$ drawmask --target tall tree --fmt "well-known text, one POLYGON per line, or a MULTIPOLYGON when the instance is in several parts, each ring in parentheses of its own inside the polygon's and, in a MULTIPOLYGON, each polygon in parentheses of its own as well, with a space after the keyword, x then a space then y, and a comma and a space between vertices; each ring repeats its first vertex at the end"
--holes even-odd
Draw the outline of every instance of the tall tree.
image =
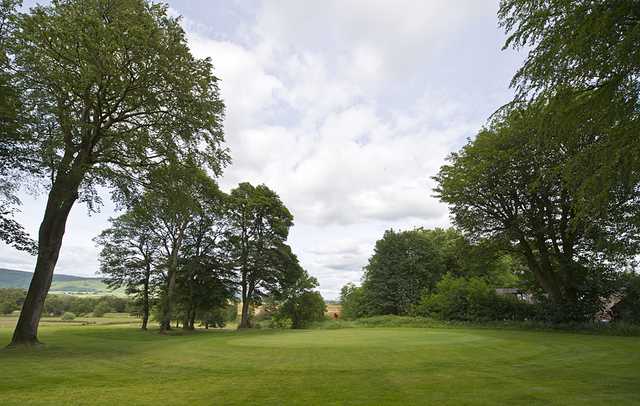
POLYGON ((176 282, 179 269, 180 255, 188 235, 188 231, 206 210, 219 210, 211 203, 216 201, 220 193, 216 183, 199 166, 187 166, 179 164, 170 164, 155 169, 149 176, 149 186, 141 197, 135 203, 133 207, 140 215, 145 217, 145 222, 153 225, 151 232, 160 242, 161 248, 160 252, 162 265, 166 273, 166 282, 163 288, 160 301, 160 327, 162 332, 169 330, 173 314, 173 308, 176 302, 176 282))
POLYGON ((383 238, 376 242, 374 252, 365 268, 362 288, 368 314, 406 314, 419 299, 424 290, 431 290, 446 272, 446 258, 443 251, 443 245, 435 242, 441 232, 432 230, 417 229, 408 231, 399 231, 389 230, 385 232, 383 238))
POLYGON ((285 245, 289 230, 293 223, 293 217, 275 192, 264 185, 254 186, 248 183, 242 183, 230 192, 228 207, 228 216, 230 224, 229 242, 236 270, 239 274, 242 306, 239 328, 251 328, 249 306, 260 304, 263 297, 277 290, 285 278, 289 263, 292 259, 290 248, 285 245))
POLYGON ((17 67, 14 80, 26 111, 30 112, 29 141, 40 154, 39 166, 46 169, 50 183, 46 208, 39 232, 37 260, 33 278, 11 344, 37 344, 37 330, 44 300, 50 286, 54 268, 58 258, 69 212, 78 199, 90 203, 100 202, 95 190, 96 185, 110 186, 118 193, 124 193, 152 167, 167 160, 181 161, 185 155, 196 156, 218 174, 227 161, 226 149, 221 148, 223 106, 210 60, 198 60, 191 55, 178 20, 168 16, 166 6, 139 0, 53 0, 49 6, 37 6, 16 19, 17 30, 8 47, 17 67))
POLYGON ((100 273, 105 276, 105 281, 110 288, 117 288, 124 287, 127 294, 134 295, 140 305, 142 313, 142 329, 146 331, 148 323, 152 301, 159 282, 158 273, 156 268, 160 246, 160 242, 152 231, 155 225, 147 222, 148 217, 135 210, 132 210, 114 219, 110 219, 111 227, 103 231, 94 241, 101 247, 100 258, 100 273))
MULTIPOLYGON (((633 222, 620 220, 638 209, 621 205, 606 218, 597 217, 587 218, 576 213, 580 185, 569 182, 561 175, 574 156, 597 141, 597 136, 583 133, 582 137, 564 137, 568 127, 561 127, 561 137, 556 137, 558 127, 539 125, 554 123, 555 107, 541 101, 523 109, 517 109, 495 120, 490 128, 483 131, 460 151, 449 156, 450 163, 442 167, 435 179, 438 183, 437 196, 449 205, 455 224, 475 238, 500 239, 507 242, 513 251, 521 255, 538 284, 558 304, 567 303, 573 305, 585 300, 588 292, 599 284, 590 278, 600 280, 607 275, 603 270, 634 257, 638 243, 633 222)), ((596 291, 589 298, 597 300, 596 291)), ((574 128, 573 132, 581 132, 583 128, 574 128)))
POLYGON ((235 274, 230 264, 227 240, 227 233, 229 226, 225 213, 225 201, 226 195, 213 187, 209 193, 201 196, 200 209, 194 215, 185 232, 184 240, 181 248, 176 282, 177 296, 177 301, 182 309, 183 319, 183 328, 193 330, 195 321, 199 315, 209 315, 223 309, 234 299, 236 287, 235 274))

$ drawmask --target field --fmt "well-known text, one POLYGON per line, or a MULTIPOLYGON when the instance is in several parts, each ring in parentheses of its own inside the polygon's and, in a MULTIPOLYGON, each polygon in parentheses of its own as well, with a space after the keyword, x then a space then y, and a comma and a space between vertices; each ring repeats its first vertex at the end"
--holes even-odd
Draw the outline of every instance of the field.
MULTIPOLYGON (((0 393, 2 405, 39 404, 219 404, 223 405, 344 404, 354 405, 417 404, 460 405, 528 404, 565 405, 640 404, 640 340, 636 337, 618 337, 562 333, 477 329, 391 328, 354 328, 298 331, 260 330, 243 332, 216 330, 161 336, 154 331, 142 332, 133 327, 131 318, 119 316, 87 320, 98 324, 81 325, 48 320, 41 329, 41 339, 47 343, 46 347, 29 351, 12 349, 0 350, 0 393)), ((0 325, 0 342, 7 343, 10 337, 12 320, 6 317, 0 325)))

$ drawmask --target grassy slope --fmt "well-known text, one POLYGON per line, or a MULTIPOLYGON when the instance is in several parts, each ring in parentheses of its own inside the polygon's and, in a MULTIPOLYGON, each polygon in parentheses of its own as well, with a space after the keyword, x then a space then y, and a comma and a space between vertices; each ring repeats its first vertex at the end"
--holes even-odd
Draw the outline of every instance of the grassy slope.
MULTIPOLYGON (((384 404, 479 404, 552 404, 563 405, 640 404, 640 342, 639 338, 579 335, 560 333, 463 329, 368 328, 296 331, 213 331, 177 336, 161 336, 154 332, 140 332, 130 326, 50 326, 41 327, 41 338, 48 343, 46 349, 29 352, 14 350, 0 350, 0 391, 3 405, 30 403, 47 404, 91 403, 106 404, 176 403, 242 405, 323 404, 379 405, 384 404)), ((10 329, 0 327, 0 342, 8 342, 10 329)))
MULTIPOLYGON (((103 281, 99 278, 80 277, 76 276, 59 274, 54 274, 50 292, 54 294, 59 293, 68 293, 82 295, 88 294, 91 295, 115 295, 119 296, 124 295, 124 289, 119 289, 115 291, 111 291, 103 281)), ((5 269, 0 269, 0 288, 18 288, 27 289, 31 280, 32 274, 31 272, 18 271, 5 269)))

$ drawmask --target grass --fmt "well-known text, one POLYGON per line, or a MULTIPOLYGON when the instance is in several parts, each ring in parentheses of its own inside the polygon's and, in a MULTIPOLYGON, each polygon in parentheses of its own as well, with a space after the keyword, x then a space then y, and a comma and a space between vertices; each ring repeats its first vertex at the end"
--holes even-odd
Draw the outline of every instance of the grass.
MULTIPOLYGON (((42 404, 167 404, 278 405, 289 404, 312 405, 370 405, 399 404, 477 405, 518 404, 566 405, 640 404, 640 340, 636 338, 534 331, 449 328, 378 327, 296 331, 269 330, 245 331, 218 330, 162 336, 153 331, 141 332, 129 324, 112 325, 104 324, 75 325, 51 323, 42 326, 40 335, 47 347, 34 350, 0 350, 0 401, 3 405, 42 404)), ((6 324, 0 330, 0 343, 9 342, 11 330, 6 324)), ((110 318, 102 318, 101 323, 109 323, 110 318)))

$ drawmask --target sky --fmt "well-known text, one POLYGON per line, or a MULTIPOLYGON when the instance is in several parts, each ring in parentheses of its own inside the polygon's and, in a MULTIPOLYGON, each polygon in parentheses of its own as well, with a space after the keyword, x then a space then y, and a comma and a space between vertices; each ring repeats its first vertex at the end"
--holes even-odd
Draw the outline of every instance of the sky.
MULTIPOLYGON (((511 99, 510 79, 523 60, 523 55, 502 48, 505 36, 497 23, 497 0, 325 0, 321 1, 169 0, 170 14, 181 17, 193 55, 212 59, 226 106, 225 136, 233 161, 218 182, 227 192, 240 182, 263 183, 277 192, 296 219, 288 240, 304 268, 319 280, 321 293, 327 299, 336 299, 344 283, 361 281, 362 270, 384 230, 443 227, 451 225, 447 207, 433 196, 434 176, 449 154, 457 150, 482 127, 493 112, 511 99)), ((89 215, 87 208, 78 203, 70 215, 56 273, 93 276, 98 269, 98 250, 92 240, 117 213, 105 190, 101 212, 89 215)), ((45 195, 21 194, 23 204, 17 219, 35 236, 45 207, 45 195)), ((0 267, 32 271, 36 259, 0 243, 0 267)))

